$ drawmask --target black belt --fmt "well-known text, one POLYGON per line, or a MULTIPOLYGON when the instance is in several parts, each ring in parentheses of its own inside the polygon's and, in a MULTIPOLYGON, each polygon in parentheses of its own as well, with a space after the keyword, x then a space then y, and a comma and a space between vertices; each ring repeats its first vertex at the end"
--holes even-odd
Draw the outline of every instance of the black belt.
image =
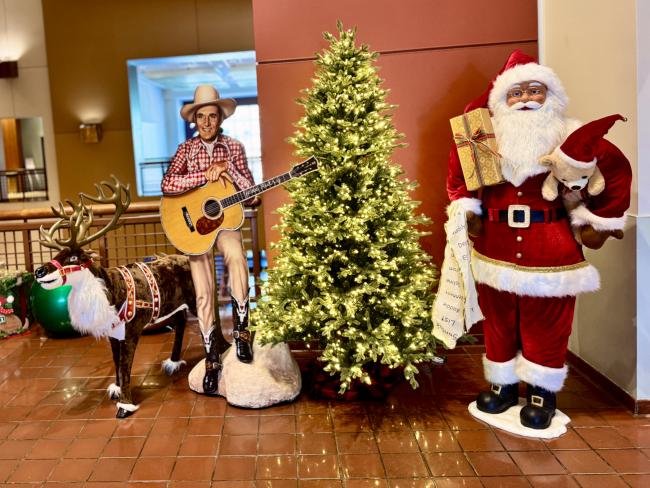
POLYGON ((482 215, 484 219, 496 222, 506 222, 512 227, 526 227, 531 223, 546 223, 556 221, 567 218, 567 213, 565 208, 561 207, 539 210, 530 209, 527 205, 512 205, 507 209, 482 208, 483 213, 482 215))

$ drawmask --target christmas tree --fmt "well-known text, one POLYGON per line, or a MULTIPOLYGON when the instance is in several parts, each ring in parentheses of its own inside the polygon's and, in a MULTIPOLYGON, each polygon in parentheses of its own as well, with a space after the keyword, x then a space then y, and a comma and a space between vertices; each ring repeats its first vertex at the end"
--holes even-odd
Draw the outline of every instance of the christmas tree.
POLYGON ((434 270, 418 242, 423 234, 416 226, 429 223, 428 219, 413 214, 418 203, 408 196, 415 185, 401 178, 403 170, 389 160, 401 137, 392 124, 389 105, 374 63, 378 55, 355 43, 356 30, 344 30, 338 22, 338 37, 325 33, 330 48, 317 55, 314 83, 299 101, 306 113, 297 124, 297 131, 291 140, 299 157, 317 156, 320 170, 291 181, 287 186, 292 202, 279 209, 281 238, 276 246, 278 254, 253 317, 258 340, 263 343, 276 343, 289 340, 318 341, 323 351, 320 358, 329 374, 339 374, 343 393, 355 378, 368 384, 372 381, 363 366, 380 362, 391 368, 401 367, 413 387, 417 387, 415 364, 434 358, 435 343, 431 331, 430 310, 433 297, 434 270))

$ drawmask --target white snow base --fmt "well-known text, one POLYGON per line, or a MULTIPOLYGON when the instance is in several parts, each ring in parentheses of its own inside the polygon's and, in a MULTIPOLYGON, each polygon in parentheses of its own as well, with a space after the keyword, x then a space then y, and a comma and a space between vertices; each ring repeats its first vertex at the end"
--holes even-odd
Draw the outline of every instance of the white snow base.
MULTIPOLYGON (((235 406, 250 408, 263 408, 279 403, 293 400, 299 395, 301 388, 301 377, 299 368, 289 349, 288 345, 283 343, 274 346, 270 345, 260 346, 256 341, 253 345, 254 359, 252 363, 246 364, 238 360, 232 346, 222 356, 223 367, 221 372, 217 394, 226 398, 228 403, 235 406)), ((201 360, 193 369, 188 376, 189 388, 198 393, 203 393, 202 383, 205 372, 205 360, 201 360)))
POLYGON ((468 409, 471 415, 489 425, 513 434, 531 438, 550 439, 559 437, 567 431, 566 425, 572 420, 565 414, 557 409, 550 426, 546 429, 533 429, 523 426, 520 421, 520 409, 527 404, 525 398, 519 398, 519 404, 510 408, 504 412, 499 414, 491 414, 480 411, 477 407, 475 401, 469 404, 468 409))

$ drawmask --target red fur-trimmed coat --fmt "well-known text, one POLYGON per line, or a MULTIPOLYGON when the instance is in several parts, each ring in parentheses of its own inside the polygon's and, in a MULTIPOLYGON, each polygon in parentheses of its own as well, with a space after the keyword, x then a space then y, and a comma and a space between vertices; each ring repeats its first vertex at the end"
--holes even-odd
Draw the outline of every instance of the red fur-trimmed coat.
MULTIPOLYGON (((599 286, 599 276, 597 270, 585 261, 580 244, 576 243, 569 219, 565 218, 547 223, 533 223, 527 228, 512 228, 505 222, 483 220, 483 230, 480 236, 474 239, 474 250, 472 264, 475 279, 496 289, 531 296, 573 296, 582 292, 595 291, 599 286)), ((571 222, 576 226, 591 225, 597 230, 623 229, 624 214, 629 206, 632 173, 629 162, 619 149, 606 140, 602 140, 597 150, 598 166, 605 178, 606 186, 603 192, 586 200, 571 213, 571 222)), ((509 205, 528 205, 531 209, 540 210, 563 207, 561 199, 549 202, 542 198, 542 186, 547 174, 541 173, 528 177, 518 188, 508 182, 470 193, 466 187, 456 149, 452 147, 449 160, 447 190, 451 201, 463 199, 463 207, 478 214, 484 208, 507 210, 509 205)))

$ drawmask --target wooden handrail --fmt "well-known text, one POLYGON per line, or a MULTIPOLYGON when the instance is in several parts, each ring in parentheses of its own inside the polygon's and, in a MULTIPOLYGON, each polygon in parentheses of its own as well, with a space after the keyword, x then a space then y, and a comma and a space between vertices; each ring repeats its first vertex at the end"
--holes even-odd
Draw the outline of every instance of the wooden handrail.
MULTIPOLYGON (((43 207, 39 208, 12 210, 0 210, 0 221, 17 220, 24 220, 44 218, 54 218, 51 208, 43 207)), ((131 203, 124 213, 126 214, 147 213, 158 213, 159 209, 159 201, 152 202, 135 202, 131 203)), ((98 216, 105 215, 111 215, 115 210, 115 206, 110 204, 102 204, 100 205, 90 205, 94 214, 98 216)), ((72 208, 65 204, 64 209, 68 212, 72 213, 72 208)))
MULTIPOLYGON (((10 255, 16 269, 26 269, 32 271, 37 266, 50 259, 54 252, 39 245, 38 229, 41 225, 47 227, 57 220, 50 208, 40 208, 0 211, 0 261, 8 265, 10 255)), ((157 230, 148 232, 159 236, 156 248, 173 248, 166 239, 160 225, 158 200, 150 202, 133 202, 126 210, 120 221, 125 226, 152 225, 157 226, 157 230)), ((244 207, 244 213, 250 232, 250 238, 243 239, 247 248, 253 250, 253 274, 255 278, 256 296, 259 296, 259 284, 261 269, 259 238, 257 231, 257 208, 244 207)), ((94 215, 98 217, 96 224, 101 225, 115 212, 115 206, 110 204, 91 205, 94 215)), ((106 235, 97 240, 98 252, 106 262, 115 260, 115 250, 110 245, 106 235)), ((65 211, 72 212, 72 207, 64 206, 65 211)), ((143 244, 144 249, 154 243, 143 244)), ((124 264, 112 262, 113 265, 124 264)), ((124 238, 123 232, 120 238, 124 238)))

